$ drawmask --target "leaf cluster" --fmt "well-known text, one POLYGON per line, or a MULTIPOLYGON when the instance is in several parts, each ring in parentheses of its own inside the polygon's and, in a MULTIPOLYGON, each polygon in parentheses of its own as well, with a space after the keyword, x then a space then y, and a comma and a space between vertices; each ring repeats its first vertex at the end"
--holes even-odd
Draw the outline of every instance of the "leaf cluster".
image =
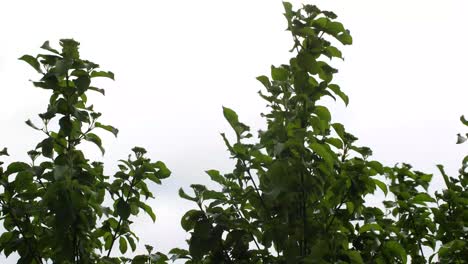
MULTIPOLYGON (((117 241, 121 253, 125 253, 130 247, 134 252, 138 238, 131 230, 131 215, 137 215, 142 210, 154 220, 156 216, 145 200, 154 196, 148 187, 149 181, 158 184, 172 173, 161 161, 153 162, 145 155, 146 149, 135 147, 132 156, 120 161, 119 170, 111 177, 104 174, 104 168, 102 162, 90 161, 80 149, 80 144, 85 141, 95 144, 104 154, 104 148, 101 139, 95 131, 99 129, 110 132, 117 137, 118 129, 100 122, 101 113, 95 111, 93 105, 88 104, 87 95, 91 90, 104 94, 104 90, 92 85, 92 79, 99 77, 114 78, 113 73, 99 70, 99 65, 80 58, 79 43, 71 39, 61 39, 61 51, 54 49, 46 42, 40 47, 48 53, 35 56, 25 55, 19 59, 26 62, 42 75, 39 81, 33 81, 34 86, 51 92, 47 110, 39 115, 41 126, 28 120, 26 124, 44 135, 44 139, 39 142, 34 149, 28 152, 30 163, 14 162, 8 165, 5 170, 0 169, 0 183, 2 190, 0 194, 1 218, 6 231, 0 236, 0 251, 7 256, 14 252, 20 255, 19 263, 46 263, 50 260, 54 263, 124 263, 130 259, 110 257, 112 250, 117 241), (106 197, 110 197, 113 202, 109 207, 106 203, 106 197)), ((8 154, 5 148, 0 154, 8 154)))

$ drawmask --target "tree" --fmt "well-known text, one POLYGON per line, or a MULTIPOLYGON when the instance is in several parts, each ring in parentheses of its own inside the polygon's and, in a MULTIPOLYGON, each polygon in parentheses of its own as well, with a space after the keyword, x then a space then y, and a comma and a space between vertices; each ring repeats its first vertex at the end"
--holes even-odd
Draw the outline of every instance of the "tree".
POLYGON ((464 159, 459 179, 448 178, 439 164, 448 188, 434 197, 427 193, 432 175, 413 170, 408 163, 390 167, 370 159, 372 152, 369 148, 355 145, 357 138, 348 132, 341 123, 333 123, 329 109, 320 103, 323 97, 341 98, 348 105, 348 97, 332 79, 337 70, 328 63, 333 58, 343 58, 340 50, 334 46, 338 43, 348 45, 352 43, 352 38, 333 12, 323 11, 312 5, 304 5, 301 9, 293 10, 292 4, 284 2, 285 14, 294 44, 291 50, 294 54, 287 65, 271 66, 271 77, 261 76, 257 78, 265 88, 259 95, 268 102, 269 112, 264 114, 268 127, 266 131, 259 131, 255 141, 248 125, 240 122, 236 112, 225 107, 222 112, 237 136, 233 143, 222 134, 228 150, 236 162, 233 172, 222 174, 216 170, 207 170, 208 176, 222 187, 222 191, 211 190, 202 185, 192 184, 193 196, 180 189, 180 196, 196 203, 198 208, 188 211, 181 220, 182 227, 190 233, 189 250, 176 249, 171 252, 177 257, 189 259, 186 263, 408 263, 426 263, 436 256, 444 263, 465 263, 467 258, 468 196, 466 172, 468 158, 464 159), (378 188, 389 198, 378 208, 366 205, 365 200, 375 193, 378 188), (439 206, 431 207, 437 201, 439 206))
MULTIPOLYGON (((179 196, 195 203, 198 208, 187 211, 181 220, 181 227, 189 233, 188 250, 176 248, 169 252, 172 260, 183 259, 188 263, 276 263, 425 263, 437 260, 441 263, 465 263, 468 258, 468 177, 468 156, 464 158, 457 178, 447 176, 442 165, 438 165, 447 188, 432 195, 427 193, 433 175, 415 170, 407 163, 386 166, 372 158, 371 148, 356 145, 357 138, 346 130, 343 124, 332 122, 332 114, 322 102, 323 97, 339 98, 347 105, 350 99, 333 80, 336 69, 331 66, 332 59, 344 59, 336 44, 352 45, 352 37, 333 12, 324 11, 313 5, 307 5, 295 10, 290 3, 284 2, 285 14, 293 40, 292 57, 287 65, 271 66, 271 77, 261 76, 257 78, 264 87, 259 94, 268 104, 269 112, 264 115, 268 129, 256 133, 256 139, 248 126, 240 121, 234 110, 224 107, 223 114, 235 133, 234 141, 222 134, 226 146, 236 164, 232 172, 222 173, 214 169, 206 171, 211 180, 219 184, 223 190, 212 190, 200 184, 192 184, 193 195, 180 189, 179 196), (387 196, 380 207, 372 207, 366 203, 379 189, 387 196)), ((4 170, 0 162, 0 203, 3 223, 7 231, 0 236, 0 250, 7 255, 16 251, 20 256, 19 263, 168 263, 168 257, 147 245, 148 254, 130 258, 110 256, 118 240, 121 254, 136 247, 130 217, 143 209, 154 221, 155 215, 144 199, 153 197, 147 185, 149 181, 159 183, 171 173, 161 161, 153 162, 145 156, 145 149, 136 147, 127 160, 121 160, 118 171, 112 178, 104 175, 102 163, 89 161, 79 147, 84 140, 93 143, 104 153, 101 140, 93 131, 98 128, 117 134, 117 128, 97 122, 101 115, 88 105, 86 94, 89 90, 104 93, 102 89, 91 86, 91 80, 96 77, 114 78, 112 73, 98 70, 98 65, 80 58, 76 40, 63 39, 61 52, 51 48, 47 42, 41 47, 49 53, 20 57, 44 76, 33 85, 53 92, 47 110, 39 116, 43 124, 39 126, 28 120, 26 124, 46 135, 29 154, 31 163, 13 162, 4 170), (111 208, 106 206, 106 196, 112 202, 111 208)), ((458 144, 468 139, 458 134, 458 144)), ((468 122, 462 115, 461 122, 468 126, 468 122)), ((8 155, 6 148, 0 154, 8 155)))
MULTIPOLYGON (((100 129, 110 132, 117 136, 118 130, 99 121, 101 113, 95 111, 93 105, 88 104, 87 93, 94 91, 104 94, 104 90, 90 85, 93 79, 99 77, 114 78, 113 72, 99 71, 99 65, 80 58, 78 42, 70 39, 60 40, 61 51, 54 49, 46 42, 40 47, 48 52, 36 56, 24 55, 19 59, 26 62, 42 75, 41 80, 32 83, 37 87, 52 92, 47 110, 39 115, 42 125, 37 125, 28 119, 25 124, 46 135, 44 139, 36 145, 35 149, 28 152, 30 163, 14 162, 8 165, 6 169, 0 168, 0 183, 2 187, 0 198, 2 221, 6 231, 0 236, 0 249, 7 257, 12 251, 20 255, 19 263, 125 263, 131 259, 111 257, 111 253, 118 243, 121 254, 125 253, 129 246, 135 251, 137 235, 131 231, 131 215, 137 215, 142 209, 155 221, 155 214, 144 200, 154 197, 147 185, 149 181, 160 184, 161 180, 170 176, 170 172, 161 161, 153 162, 145 156, 145 149, 138 147, 132 149, 133 153, 125 160, 120 160, 118 171, 111 177, 104 175, 102 163, 88 160, 79 145, 84 141, 92 142, 105 154, 100 137, 93 131, 100 129), (106 201, 106 197, 111 199, 110 207, 106 201)), ((140 256, 135 259, 135 263, 144 263, 148 256, 140 256)), ((5 148, 0 155, 8 155, 5 148)))

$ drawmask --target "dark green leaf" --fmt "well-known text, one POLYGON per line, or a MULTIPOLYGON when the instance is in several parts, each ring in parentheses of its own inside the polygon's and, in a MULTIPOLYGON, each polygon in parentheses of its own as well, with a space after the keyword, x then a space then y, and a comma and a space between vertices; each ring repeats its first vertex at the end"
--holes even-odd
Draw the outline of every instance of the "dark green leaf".
POLYGON ((88 89, 91 90, 101 93, 103 95, 105 95, 105 90, 100 88, 90 86, 88 89))
POLYGON ((271 75, 273 80, 278 81, 285 81, 288 79, 289 73, 286 69, 279 67, 281 68, 277 68, 273 66, 271 68, 271 75))
POLYGON ((407 255, 405 250, 400 243, 399 243, 395 241, 389 241, 385 243, 385 248, 391 253, 398 258, 404 263, 402 264, 406 264, 407 260, 407 255))
POLYGON ((9 156, 8 151, 7 153, 7 149, 5 146, 0 152, 0 156, 9 156))
POLYGON ((122 235, 119 240, 119 249, 122 254, 126 253, 127 249, 127 242, 126 240, 122 235))
POLYGON ((102 153, 103 155, 105 152, 105 151, 102 145, 102 141, 101 141, 100 137, 99 137, 95 134, 91 133, 87 133, 84 138, 86 140, 93 143, 98 146, 102 153))
POLYGON ((346 32, 342 34, 337 37, 337 38, 341 43, 345 45, 349 45, 352 44, 353 40, 351 34, 350 36, 349 32, 346 32))
POLYGON ((116 214, 124 220, 129 219, 127 218, 131 215, 130 214, 131 209, 129 204, 121 198, 117 200, 116 207, 116 214))
POLYGON ((426 193, 420 193, 418 194, 412 198, 412 202, 414 203, 425 204, 427 202, 435 202, 435 199, 430 196, 426 193))
POLYGON ((139 201, 139 204, 138 202, 139 207, 143 209, 151 218, 154 223, 156 219, 156 216, 153 211, 151 207, 151 206, 148 205, 143 202, 139 201))
POLYGON ((10 174, 11 174, 27 170, 31 169, 30 165, 27 164, 23 162, 13 162, 8 166, 6 171, 5 173, 9 175, 10 174))
POLYGON ((258 76, 257 79, 259 81, 267 88, 270 88, 271 85, 269 80, 267 76, 261 75, 263 76, 258 76))
POLYGON ((460 117, 460 121, 465 125, 468 126, 468 122, 463 115, 460 117))
POLYGON ((330 151, 325 148, 324 145, 317 143, 312 143, 311 145, 310 143, 310 148, 315 152, 321 157, 322 157, 326 164, 331 168, 333 167, 334 159, 334 158, 330 152, 330 151))
POLYGON ((347 95, 341 91, 340 87, 338 85, 334 84, 330 84, 328 87, 338 96, 342 99, 346 106, 347 105, 349 104, 349 99, 347 95))
POLYGON ((107 72, 103 71, 93 71, 90 76, 93 78, 96 77, 104 77, 109 78, 113 80, 114 80, 114 74, 112 72, 108 71, 107 72))
POLYGON ((467 139, 467 138, 462 136, 459 134, 457 134, 457 140, 456 144, 460 144, 465 142, 467 139))
POLYGON ((183 189, 181 188, 180 187, 178 194, 179 192, 179 195, 180 197, 188 200, 195 201, 195 202, 199 200, 198 199, 194 197, 192 197, 185 193, 183 189))
POLYGON ((50 47, 50 45, 49 41, 45 41, 41 47, 40 48, 44 49, 56 54, 61 54, 58 51, 50 47))
POLYGON ((28 55, 25 55, 21 57, 20 56, 19 60, 22 60, 26 62, 30 65, 39 73, 43 73, 40 66, 39 61, 38 63, 37 58, 35 58, 32 56, 28 55))
POLYGON ((42 130, 40 129, 32 123, 32 121, 28 119, 25 123, 29 126, 36 130, 42 130))
POLYGON ((388 192, 387 185, 383 182, 381 181, 376 179, 372 179, 375 184, 383 191, 386 196, 388 192))
POLYGON ((95 125, 95 127, 101 128, 114 134, 115 137, 117 137, 119 131, 118 129, 113 127, 113 126, 108 125, 104 125, 99 122, 96 122, 95 125))
POLYGON ((159 161, 158 160, 155 164, 155 168, 159 169, 156 173, 159 179, 163 179, 169 177, 171 174, 171 172, 166 166, 163 162, 159 161))
POLYGON ((220 171, 214 170, 207 170, 206 173, 210 176, 211 180, 212 180, 220 184, 224 184, 226 180, 225 179, 219 172, 220 171))

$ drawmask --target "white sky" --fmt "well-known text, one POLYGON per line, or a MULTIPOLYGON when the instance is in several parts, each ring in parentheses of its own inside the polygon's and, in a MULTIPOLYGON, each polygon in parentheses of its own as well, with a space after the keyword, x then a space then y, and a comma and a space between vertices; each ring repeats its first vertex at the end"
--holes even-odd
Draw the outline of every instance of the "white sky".
MULTIPOLYGON (((291 40, 286 28, 281 1, 263 0, 213 1, 131 1, 21 1, 0 1, 0 148, 7 146, 13 160, 27 160, 26 153, 43 137, 25 125, 24 121, 45 110, 49 94, 44 90, 33 88, 28 80, 40 77, 28 65, 16 59, 24 54, 37 54, 42 43, 48 39, 54 47, 60 38, 73 38, 81 43, 81 55, 116 74, 116 81, 102 81, 100 86, 106 89, 106 96, 93 95, 90 99, 103 114, 102 121, 115 126, 121 131, 117 140, 105 134, 106 155, 103 159, 95 148, 89 147, 89 157, 105 160, 109 175, 120 158, 125 158, 134 145, 146 147, 152 159, 164 161, 174 173, 161 187, 153 187, 157 200, 153 202, 158 219, 154 226, 146 216, 136 220, 135 228, 142 244, 153 244, 157 250, 166 252, 172 247, 183 246, 186 235, 179 224, 180 216, 193 205, 178 198, 177 188, 194 183, 209 183, 203 171, 212 168, 227 172, 233 168, 219 134, 224 131, 232 135, 222 115, 221 105, 235 109, 242 120, 256 130, 264 126, 260 115, 266 105, 257 94, 262 85, 255 80, 256 76, 269 73, 270 64, 286 63, 290 57, 291 40)), ((466 103, 468 94, 467 84, 468 38, 466 34, 468 2, 463 0, 327 0, 314 1, 320 8, 334 11, 353 35, 354 45, 343 49, 345 62, 334 61, 340 72, 335 80, 350 97, 350 104, 346 109, 341 101, 332 105, 334 120, 344 123, 348 130, 361 139, 360 143, 373 149, 375 159, 390 165, 404 161, 423 171, 435 173, 434 188, 440 188, 442 181, 434 165, 442 163, 454 175, 466 151, 466 145, 455 145, 456 133, 468 131, 459 123, 459 115, 468 114, 466 103)), ((0 258, 1 263, 16 263, 13 257, 5 262, 0 258)), ((292 1, 297 5, 303 1, 292 1)))

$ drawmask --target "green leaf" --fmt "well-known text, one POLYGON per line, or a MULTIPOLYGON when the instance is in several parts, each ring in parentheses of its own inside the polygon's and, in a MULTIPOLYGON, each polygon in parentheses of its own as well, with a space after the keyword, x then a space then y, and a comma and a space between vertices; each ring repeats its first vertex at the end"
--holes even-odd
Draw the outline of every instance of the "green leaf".
POLYGON ((327 108, 323 106, 317 105, 315 108, 315 112, 320 119, 325 121, 328 122, 331 120, 331 115, 328 109, 329 108, 327 108))
POLYGON ((285 15, 288 19, 289 21, 292 17, 292 12, 293 14, 292 8, 292 4, 288 2, 283 2, 283 6, 285 11, 285 15))
POLYGON ((148 254, 151 254, 153 250, 153 247, 149 245, 145 245, 146 251, 147 249, 148 254))
POLYGON ((222 192, 218 192, 210 190, 205 190, 207 191, 203 191, 202 195, 204 200, 208 200, 212 199, 217 200, 226 200, 226 198, 225 196, 222 192))
POLYGON ((266 88, 270 88, 271 84, 268 77, 263 75, 262 76, 258 76, 256 79, 262 83, 266 88))
POLYGON ((181 188, 180 188, 178 193, 181 198, 193 201, 195 201, 195 202, 199 200, 195 197, 192 197, 185 193, 183 189, 181 188))
POLYGON ((90 76, 93 78, 96 77, 102 77, 109 78, 113 80, 114 80, 114 74, 112 72, 108 71, 107 72, 103 71, 93 71, 90 76))
POLYGON ((13 162, 8 166, 6 171, 4 172, 8 175, 19 172, 24 171, 31 169, 30 165, 27 164, 23 162, 13 162))
POLYGON ((337 134, 342 140, 346 142, 345 134, 345 130, 343 125, 339 123, 335 123, 331 125, 334 129, 337 134))
POLYGON ((342 44, 347 45, 351 45, 353 41, 352 36, 348 33, 350 32, 345 32, 347 33, 344 33, 338 36, 337 38, 342 44))
POLYGON ((129 218, 131 211, 130 205, 125 201, 121 198, 119 198, 115 206, 116 211, 117 215, 121 217, 123 220, 127 220, 129 218))
POLYGON ((389 241, 385 243, 385 247, 390 253, 398 258, 405 264, 407 263, 407 255, 405 250, 401 245, 401 244, 395 241, 389 241))
POLYGON ((335 84, 331 84, 327 86, 338 96, 342 99, 346 106, 349 104, 349 98, 346 94, 342 92, 339 86, 335 84))
POLYGON ((315 142, 310 144, 310 148, 315 152, 321 157, 322 157, 326 164, 327 164, 329 168, 333 168, 334 158, 331 154, 322 144, 316 143, 315 142))
POLYGON ((157 161, 154 165, 154 167, 158 169, 158 171, 156 173, 159 179, 163 179, 169 177, 171 174, 171 172, 166 166, 163 162, 159 161, 157 161))
POLYGON ((221 175, 219 171, 215 170, 206 170, 208 171, 204 171, 210 176, 211 180, 212 180, 218 183, 223 185, 226 181, 224 177, 221 175))
POLYGON ((113 127, 113 126, 101 124, 100 122, 96 122, 95 124, 95 128, 96 127, 103 129, 112 133, 116 138, 117 136, 119 131, 118 129, 113 127))
POLYGON ((271 68, 271 75, 273 80, 278 81, 285 81, 288 79, 289 73, 286 69, 279 67, 281 68, 277 68, 273 66, 271 68))
POLYGON ((335 147, 339 149, 342 149, 343 147, 343 143, 340 139, 336 138, 331 138, 331 137, 326 139, 326 142, 335 147))
POLYGON ((376 179, 372 179, 375 184, 383 191, 386 196, 388 192, 387 185, 383 182, 381 181, 376 179))
POLYGON ((298 64, 306 71, 308 71, 311 69, 312 69, 317 66, 317 62, 315 57, 311 54, 306 52, 302 52, 298 54, 297 59, 298 64))
POLYGON ((80 44, 80 43, 72 39, 62 39, 60 40, 60 44, 62 47, 62 54, 65 59, 79 59, 79 53, 78 48, 80 44))
POLYGON ((381 163, 376 161, 371 161, 367 163, 368 166, 376 171, 377 173, 382 174, 384 173, 384 169, 381 163))
POLYGON ((189 231, 193 229, 195 225, 195 223, 203 214, 203 212, 196 210, 192 210, 194 209, 187 211, 181 219, 181 224, 182 228, 186 231, 189 231))
POLYGON ((104 148, 103 148, 101 139, 96 134, 92 133, 87 133, 84 138, 86 140, 93 143, 98 146, 104 156, 105 150, 104 148))
POLYGON ((53 154, 54 140, 52 137, 51 137, 44 139, 40 144, 41 149, 42 147, 42 153, 45 157, 52 158, 53 158, 53 154))
POLYGON ((133 252, 134 251, 136 250, 136 244, 134 240, 130 235, 126 235, 127 240, 130 245, 130 246, 133 252))
POLYGON ((74 80, 73 81, 73 82, 78 90, 78 91, 83 92, 84 92, 89 89, 91 82, 90 78, 87 76, 81 76, 74 80))
POLYGON ((464 125, 468 126, 468 122, 465 118, 463 114, 460 118, 460 120, 464 125))
POLYGON ((351 261, 351 263, 356 264, 364 264, 364 262, 361 255, 358 251, 351 250, 347 250, 349 251, 346 251, 346 255, 348 256, 351 261))
POLYGON ((33 174, 29 171, 22 171, 18 173, 15 179, 15 185, 16 190, 24 190, 33 183, 33 174))
POLYGON ((9 156, 8 151, 7 153, 7 149, 5 146, 0 152, 0 156, 9 156))
POLYGON ((26 124, 32 128, 36 130, 41 130, 41 129, 34 125, 31 120, 27 119, 29 120, 25 121, 26 124))
POLYGON ((419 193, 410 200, 414 203, 423 204, 425 204, 427 202, 435 202, 435 199, 431 197, 431 196, 426 193, 419 193))
POLYGON ((105 90, 100 88, 90 86, 88 89, 91 90, 101 93, 103 95, 105 95, 105 90))
POLYGON ((60 128, 64 133, 66 136, 70 136, 72 133, 73 129, 73 125, 71 121, 69 116, 63 116, 59 121, 60 128))
POLYGON ((467 139, 467 138, 462 136, 459 134, 457 134, 457 140, 456 144, 460 144, 465 142, 467 139))
POLYGON ((132 264, 144 264, 148 263, 148 261, 149 257, 145 255, 138 255, 134 257, 131 263, 132 264))
POLYGON ((359 233, 361 234, 370 231, 378 231, 383 232, 383 230, 381 226, 379 224, 375 223, 369 223, 364 225, 359 229, 359 233))
POLYGON ((238 121, 238 116, 235 111, 229 108, 223 106, 223 114, 225 118, 236 133, 237 138, 240 138, 242 134, 243 133, 249 130, 249 127, 242 123, 238 121))
POLYGON ((448 189, 454 188, 453 187, 454 184, 450 181, 449 177, 445 172, 443 165, 437 165, 438 168, 442 175, 444 179, 444 181, 448 189))
POLYGON ((138 203, 139 207, 143 209, 151 218, 154 223, 156 219, 156 216, 153 211, 151 206, 148 205, 143 202, 139 201, 138 203))
POLYGON ((345 29, 341 22, 329 21, 329 23, 327 25, 327 30, 333 35, 335 35, 342 32, 345 32, 345 29))
POLYGON ((51 52, 59 55, 60 53, 56 50, 50 47, 50 45, 49 41, 45 41, 41 47, 39 47, 45 50, 47 50, 51 52))
POLYGON ((122 235, 119 240, 119 249, 122 254, 126 253, 127 249, 127 242, 126 240, 122 235))
POLYGON ((226 120, 234 127, 239 121, 238 122, 238 117, 237 113, 233 110, 229 108, 223 106, 223 114, 226 120))
POLYGON ((34 56, 27 55, 24 55, 18 59, 26 62, 30 65, 39 73, 43 73, 40 66, 39 61, 38 63, 37 58, 32 57, 34 56))
POLYGON ((53 170, 54 172, 54 178, 55 180, 59 180, 70 177, 70 169, 68 166, 64 165, 56 165, 53 170))
POLYGON ((342 52, 337 48, 333 46, 329 46, 325 48, 326 52, 332 57, 342 58, 342 52))

